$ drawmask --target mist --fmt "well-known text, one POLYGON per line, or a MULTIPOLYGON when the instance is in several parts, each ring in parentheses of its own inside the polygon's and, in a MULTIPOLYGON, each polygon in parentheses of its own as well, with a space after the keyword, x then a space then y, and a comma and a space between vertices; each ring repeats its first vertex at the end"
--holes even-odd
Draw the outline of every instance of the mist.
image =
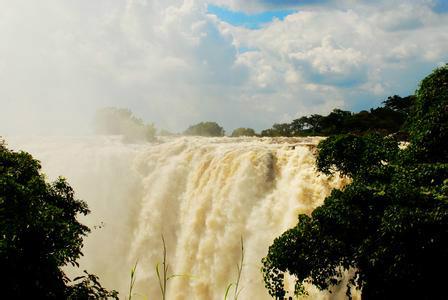
POLYGON ((219 1, 131 1, 67 1, 45 0, 37 2, 1 0, 0 5, 0 133, 5 136, 22 135, 84 135, 92 133, 92 122, 95 112, 102 107, 128 108, 140 119, 176 133, 197 122, 210 120, 218 122, 229 132, 236 127, 250 127, 260 131, 276 122, 284 122, 309 113, 326 113, 335 107, 357 110, 374 106, 393 93, 411 94, 420 78, 448 58, 447 18, 430 3, 423 1, 396 1, 392 4, 380 1, 374 5, 360 1, 351 5, 347 12, 347 1, 313 1, 305 6, 288 1, 253 1, 247 6, 233 0, 226 9, 251 13, 255 6, 257 11, 288 8, 292 12, 282 20, 274 18, 254 29, 234 25, 226 17, 209 13, 207 8, 209 4, 226 5, 219 1), (337 30, 330 24, 340 24, 337 30))

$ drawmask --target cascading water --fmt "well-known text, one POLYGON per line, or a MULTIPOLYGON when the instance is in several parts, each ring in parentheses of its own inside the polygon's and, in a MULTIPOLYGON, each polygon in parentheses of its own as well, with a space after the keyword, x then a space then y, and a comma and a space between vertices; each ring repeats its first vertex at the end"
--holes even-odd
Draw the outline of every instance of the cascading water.
MULTIPOLYGON (((239 299, 270 299, 264 286, 260 270, 262 258, 275 237, 296 224, 298 213, 309 213, 322 202, 332 189, 343 186, 346 182, 338 177, 329 178, 316 172, 314 150, 319 138, 207 138, 191 137, 167 138, 152 144, 123 144, 119 137, 92 137, 88 138, 40 138, 31 139, 9 138, 9 147, 27 151, 42 162, 44 171, 51 180, 60 175, 67 178, 79 197, 87 202, 93 212, 82 221, 92 229, 92 233, 86 238, 81 268, 98 275, 106 287, 119 290, 122 299, 128 292, 130 269, 138 260, 135 299, 160 299, 160 293, 155 266, 162 261, 163 250, 161 236, 165 238, 170 274, 183 275, 169 279, 167 299, 223 299, 227 286, 237 279, 237 265, 241 256, 241 237, 244 241, 244 261, 240 283, 242 289, 239 299)), ((343 299, 345 291, 336 289, 332 294, 318 292, 311 288, 309 299, 343 299)))

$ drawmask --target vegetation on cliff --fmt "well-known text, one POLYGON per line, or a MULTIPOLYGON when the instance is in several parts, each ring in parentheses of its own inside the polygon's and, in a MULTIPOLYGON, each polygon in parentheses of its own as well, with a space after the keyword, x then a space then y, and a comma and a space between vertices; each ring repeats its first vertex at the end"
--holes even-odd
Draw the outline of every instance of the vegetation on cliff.
POLYGON ((77 260, 82 254, 83 238, 90 232, 89 228, 78 222, 77 216, 89 214, 89 210, 86 203, 75 198, 74 192, 65 179, 61 178, 52 183, 46 182, 44 175, 40 172, 41 168, 40 163, 29 154, 24 152, 14 152, 9 150, 2 141, 0 147, 0 267, 2 271, 2 296, 6 299, 102 299, 113 298, 118 299, 117 292, 104 289, 99 282, 96 276, 88 273, 71 281, 65 274, 61 268, 67 265, 78 266, 77 260))
POLYGON ((347 295, 350 296, 352 288, 362 289, 362 299, 439 299, 445 295, 444 272, 448 265, 448 66, 437 69, 422 81, 416 93, 412 109, 401 99, 392 97, 386 105, 408 117, 404 123, 408 129, 410 145, 402 150, 392 137, 373 133, 361 136, 350 134, 332 136, 318 144, 317 168, 328 175, 338 172, 353 179, 352 183, 341 190, 333 190, 330 196, 310 215, 300 215, 297 226, 287 231, 275 240, 263 262, 263 270, 266 287, 277 300, 287 298, 283 283, 285 272, 294 275, 296 279, 295 294, 306 294, 305 283, 310 283, 322 290, 328 290, 340 283, 344 273, 351 269, 354 273, 347 286, 347 295))
POLYGON ((415 96, 401 97, 396 95, 389 98, 383 102, 384 107, 373 108, 368 111, 364 110, 356 113, 339 109, 335 109, 326 116, 315 114, 296 119, 289 123, 283 123, 275 124, 270 128, 262 131, 260 136, 328 136, 337 134, 350 133, 359 135, 373 132, 377 132, 384 135, 406 131, 406 120, 408 115, 412 108, 415 96))

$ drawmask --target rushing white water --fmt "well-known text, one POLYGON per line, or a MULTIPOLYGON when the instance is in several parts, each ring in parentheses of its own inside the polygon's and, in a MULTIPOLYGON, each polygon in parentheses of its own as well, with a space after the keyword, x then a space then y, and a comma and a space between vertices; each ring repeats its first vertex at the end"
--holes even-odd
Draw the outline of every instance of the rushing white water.
MULTIPOLYGON (((122 298, 127 295, 131 267, 138 261, 135 299, 161 299, 155 266, 162 261, 162 234, 166 242, 169 273, 183 275, 169 280, 167 299, 223 299, 227 286, 237 279, 237 265, 241 256, 241 236, 244 241, 244 261, 240 286, 242 290, 239 299, 271 299, 264 287, 261 272, 261 260, 275 237, 296 224, 298 213, 309 213, 322 202, 332 189, 346 184, 340 177, 329 178, 316 172, 313 153, 317 138, 296 139, 244 138, 171 138, 152 144, 131 145, 122 143, 119 138, 62 138, 8 139, 9 146, 14 149, 22 149, 31 153, 42 162, 44 172, 52 179, 60 175, 66 176, 79 197, 87 202, 93 213, 81 221, 94 228, 85 243, 81 267, 99 276, 106 287, 119 290, 122 298)), ((311 288, 310 299, 343 299, 344 290, 331 294, 319 293, 311 288)))

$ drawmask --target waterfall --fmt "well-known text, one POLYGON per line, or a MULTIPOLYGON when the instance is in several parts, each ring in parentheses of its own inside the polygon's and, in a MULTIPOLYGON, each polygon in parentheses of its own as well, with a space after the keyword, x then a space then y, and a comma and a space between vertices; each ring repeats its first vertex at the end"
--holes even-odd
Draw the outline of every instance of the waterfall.
MULTIPOLYGON (((210 138, 190 137, 160 138, 159 142, 150 144, 124 144, 119 137, 103 137, 67 138, 7 138, 9 148, 26 150, 42 162, 43 170, 51 180, 60 175, 66 177, 75 190, 77 197, 87 202, 92 213, 81 220, 93 230, 85 240, 84 255, 80 260, 81 268, 98 275, 107 288, 119 290, 123 300, 127 294, 132 266, 137 262, 135 299, 161 299, 155 267, 162 262, 163 248, 161 236, 165 238, 170 274, 182 275, 169 279, 167 299, 223 299, 227 286, 237 279, 237 268, 241 255, 241 237, 244 242, 244 262, 239 285, 242 289, 239 299, 271 299, 264 287, 261 271, 261 261, 275 237, 296 224, 298 213, 309 213, 323 202, 332 189, 341 187, 347 182, 339 177, 327 177, 315 171, 315 146, 320 138, 210 138)), ((319 292, 311 288, 309 299, 343 299, 345 291, 336 289, 332 294, 319 292)), ((67 269, 68 274, 74 274, 74 270, 67 269)))

